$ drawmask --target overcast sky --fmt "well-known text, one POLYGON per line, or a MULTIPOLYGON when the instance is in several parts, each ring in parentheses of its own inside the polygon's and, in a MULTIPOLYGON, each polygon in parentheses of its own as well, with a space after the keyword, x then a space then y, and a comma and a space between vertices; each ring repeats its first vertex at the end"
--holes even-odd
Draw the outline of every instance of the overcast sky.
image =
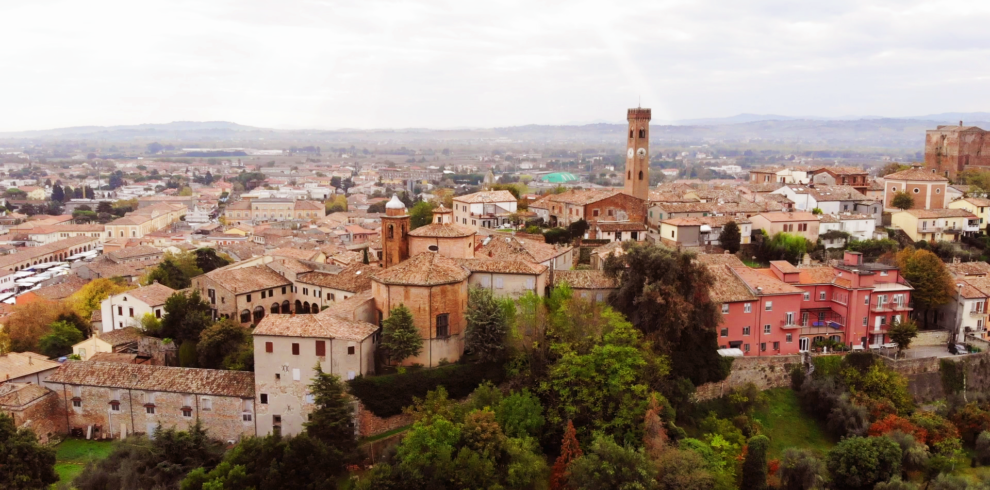
POLYGON ((289 128, 478 127, 623 121, 626 107, 652 107, 655 121, 727 116, 743 113, 832 116, 855 115, 903 116, 945 112, 990 111, 990 1, 833 0, 816 2, 723 0, 517 1, 312 1, 0 0, 0 131, 76 126, 223 120, 261 127, 289 128))

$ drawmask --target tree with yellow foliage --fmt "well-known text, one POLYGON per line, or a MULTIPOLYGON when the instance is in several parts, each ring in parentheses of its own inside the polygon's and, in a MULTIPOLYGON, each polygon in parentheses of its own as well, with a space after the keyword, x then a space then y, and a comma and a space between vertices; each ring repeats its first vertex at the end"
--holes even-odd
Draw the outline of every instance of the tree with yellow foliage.
POLYGON ((99 278, 93 280, 71 295, 68 299, 74 310, 84 319, 90 319, 93 312, 101 308, 101 302, 113 295, 119 294, 133 288, 133 287, 125 282, 107 278, 99 278))

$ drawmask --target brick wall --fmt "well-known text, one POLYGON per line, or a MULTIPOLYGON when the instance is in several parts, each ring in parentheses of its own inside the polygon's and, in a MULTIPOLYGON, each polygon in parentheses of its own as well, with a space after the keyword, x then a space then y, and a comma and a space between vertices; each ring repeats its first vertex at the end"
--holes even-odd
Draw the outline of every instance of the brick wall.
POLYGON ((154 365, 169 366, 178 366, 177 348, 174 342, 166 344, 161 339, 146 336, 140 338, 138 344, 138 354, 142 356, 148 356, 152 358, 150 364, 154 365))
POLYGON ((801 364, 801 355, 796 355, 738 358, 734 359, 730 373, 726 380, 720 382, 708 383, 697 388, 695 396, 698 401, 710 400, 725 395, 729 390, 752 383, 762 390, 790 386, 790 372, 793 367, 801 364))
POLYGON ((64 411, 60 410, 59 399, 53 391, 21 407, 11 410, 3 410, 14 419, 15 426, 19 428, 24 427, 31 429, 37 436, 41 444, 46 444, 54 436, 65 433, 65 422, 64 411))
POLYGON ((355 415, 358 434, 359 437, 369 437, 381 434, 413 423, 413 419, 411 415, 405 414, 400 414, 385 418, 379 417, 366 408, 358 401, 355 415))

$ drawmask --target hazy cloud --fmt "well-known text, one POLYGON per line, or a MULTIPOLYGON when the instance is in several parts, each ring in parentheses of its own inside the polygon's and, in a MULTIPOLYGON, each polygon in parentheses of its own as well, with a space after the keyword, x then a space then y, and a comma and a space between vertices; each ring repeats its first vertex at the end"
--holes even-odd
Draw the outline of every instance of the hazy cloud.
POLYGON ((293 128, 489 126, 623 120, 625 109, 640 100, 660 120, 726 116, 744 112, 796 115, 911 115, 941 112, 990 110, 990 30, 990 2, 838 1, 833 2, 672 0, 604 2, 558 1, 302 1, 6 0, 0 4, 4 27, 0 32, 0 130, 38 129, 74 125, 103 125, 186 120, 227 120, 256 126, 293 128))

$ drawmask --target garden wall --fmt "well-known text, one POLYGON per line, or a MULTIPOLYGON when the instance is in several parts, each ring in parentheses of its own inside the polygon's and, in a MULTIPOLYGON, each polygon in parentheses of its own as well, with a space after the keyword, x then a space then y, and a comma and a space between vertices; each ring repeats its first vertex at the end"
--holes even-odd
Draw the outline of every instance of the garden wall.
POLYGON ((708 383, 698 387, 695 396, 698 401, 703 401, 718 398, 726 394, 729 390, 752 383, 762 390, 790 386, 790 372, 792 368, 801 364, 801 355, 788 355, 786 356, 746 357, 734 359, 729 377, 720 382, 708 383))
POLYGON ((950 337, 950 332, 943 330, 934 330, 930 331, 919 331, 917 337, 911 342, 911 346, 934 346, 947 345, 950 337))
POLYGON ((370 437, 385 433, 392 430, 409 425, 413 422, 412 416, 405 413, 383 418, 377 416, 358 402, 356 409, 356 424, 359 437, 370 437))
POLYGON ((990 351, 974 354, 939 358, 933 357, 918 359, 901 359, 897 360, 882 358, 894 371, 907 377, 909 390, 916 402, 923 403, 943 398, 946 396, 942 380, 941 365, 942 360, 964 366, 966 374, 966 391, 984 391, 990 388, 990 351))

